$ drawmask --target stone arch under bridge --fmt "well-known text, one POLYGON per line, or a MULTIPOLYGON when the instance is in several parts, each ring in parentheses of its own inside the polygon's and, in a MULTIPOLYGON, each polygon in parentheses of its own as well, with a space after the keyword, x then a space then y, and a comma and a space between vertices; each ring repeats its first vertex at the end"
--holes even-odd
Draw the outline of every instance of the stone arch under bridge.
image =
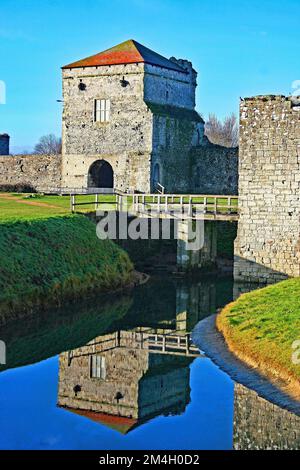
POLYGON ((94 162, 89 168, 88 175, 88 188, 114 188, 114 172, 112 166, 105 160, 101 159, 94 162))

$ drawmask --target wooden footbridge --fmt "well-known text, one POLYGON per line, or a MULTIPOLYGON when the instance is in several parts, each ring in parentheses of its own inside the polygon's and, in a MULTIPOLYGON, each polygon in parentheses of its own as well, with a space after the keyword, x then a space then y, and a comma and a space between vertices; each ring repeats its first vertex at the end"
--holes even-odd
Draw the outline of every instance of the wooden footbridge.
POLYGON ((123 193, 119 191, 115 191, 111 194, 93 190, 93 192, 76 192, 70 194, 70 208, 72 213, 79 212, 94 212, 102 210, 112 210, 125 211, 132 215, 141 216, 165 218, 177 218, 183 220, 225 220, 234 221, 238 220, 238 196, 179 194, 149 194, 123 193))
POLYGON ((192 269, 202 268, 209 264, 215 264, 217 255, 217 224, 210 224, 206 223, 194 224, 194 221, 237 221, 239 216, 238 209, 238 197, 231 195, 211 195, 177 194, 155 193, 151 194, 135 193, 125 193, 115 190, 109 194, 94 189, 92 193, 71 193, 70 198, 70 209, 72 213, 78 212, 93 213, 100 218, 108 211, 117 211, 120 215, 125 214, 133 218, 150 219, 174 219, 174 237, 177 241, 177 267, 182 272, 192 269))

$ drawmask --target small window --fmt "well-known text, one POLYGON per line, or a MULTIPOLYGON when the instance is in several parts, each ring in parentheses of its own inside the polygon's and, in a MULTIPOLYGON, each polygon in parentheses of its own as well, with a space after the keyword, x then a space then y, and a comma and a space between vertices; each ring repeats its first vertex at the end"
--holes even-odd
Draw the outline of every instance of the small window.
POLYGON ((110 100, 108 99, 99 99, 95 100, 94 118, 96 122, 108 122, 110 118, 110 100))
POLYGON ((98 355, 93 355, 92 357, 91 355, 90 370, 90 377, 92 378, 105 379, 106 377, 105 357, 98 355))

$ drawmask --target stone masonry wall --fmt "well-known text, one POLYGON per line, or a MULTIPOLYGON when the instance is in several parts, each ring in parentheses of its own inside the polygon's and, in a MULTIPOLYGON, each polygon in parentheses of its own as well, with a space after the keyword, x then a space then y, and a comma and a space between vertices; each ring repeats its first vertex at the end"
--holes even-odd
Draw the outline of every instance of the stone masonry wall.
POLYGON ((188 191, 190 186, 189 179, 190 158, 189 155, 192 145, 193 138, 199 123, 203 123, 201 117, 194 111, 185 110, 178 108, 164 107, 165 113, 157 106, 150 105, 150 109, 154 111, 153 122, 153 135, 152 170, 152 175, 154 175, 154 167, 159 164, 160 182, 168 193, 183 193, 188 191))
POLYGON ((197 126, 203 125, 203 120, 195 110, 195 94, 197 73, 193 68, 191 63, 185 60, 170 59, 182 67, 185 71, 181 72, 159 68, 145 63, 144 94, 144 99, 153 114, 153 131, 151 165, 151 189, 155 191, 155 168, 159 166, 159 181, 165 188, 165 192, 186 192, 189 185, 189 152, 193 144, 194 137, 197 132, 197 126))
POLYGON ((0 185, 15 185, 17 184, 28 185, 34 188, 38 188, 41 190, 47 190, 47 188, 59 188, 61 185, 61 155, 18 155, 16 156, 0 156, 0 185))
POLYGON ((144 100, 163 105, 169 105, 189 109, 195 109, 195 93, 197 73, 193 69, 191 63, 185 60, 177 60, 173 58, 172 60, 177 64, 183 68, 186 72, 180 72, 159 67, 149 64, 145 64, 144 68, 145 72, 144 85, 144 100))
POLYGON ((239 181, 239 203, 240 215, 238 227, 238 233, 235 243, 235 256, 234 275, 236 280, 265 282, 270 283, 287 277, 300 275, 300 200, 299 192, 300 184, 300 112, 299 99, 281 96, 259 96, 241 100, 240 111, 239 181))
POLYGON ((189 189, 190 191, 197 194, 234 195, 238 195, 238 148, 228 148, 208 143, 205 145, 197 146, 191 150, 190 154, 191 164, 190 162, 189 189))
POLYGON ((64 100, 63 123, 63 186, 78 187, 86 187, 89 168, 94 161, 104 159, 112 165, 115 179, 115 187, 124 190, 131 188, 142 191, 150 191, 150 161, 152 146, 152 114, 143 100, 144 90, 144 64, 139 64, 119 65, 70 69, 63 69, 63 94, 64 100), (110 99, 110 117, 109 122, 95 122, 94 115, 94 104, 96 99, 110 99), (124 77, 127 83, 127 87, 122 87, 121 81, 124 77), (85 86, 84 90, 79 89, 80 80, 85 86))

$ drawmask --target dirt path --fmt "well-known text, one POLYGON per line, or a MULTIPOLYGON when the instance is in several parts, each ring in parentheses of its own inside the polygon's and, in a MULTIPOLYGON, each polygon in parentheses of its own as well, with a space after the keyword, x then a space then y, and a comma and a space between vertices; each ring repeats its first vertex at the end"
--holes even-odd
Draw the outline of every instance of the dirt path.
POLYGON ((63 208, 62 207, 46 203, 33 201, 29 201, 13 196, 5 195, 1 195, 0 193, 0 199, 3 199, 13 201, 15 202, 33 206, 43 207, 50 208, 59 209, 63 210, 63 208))

